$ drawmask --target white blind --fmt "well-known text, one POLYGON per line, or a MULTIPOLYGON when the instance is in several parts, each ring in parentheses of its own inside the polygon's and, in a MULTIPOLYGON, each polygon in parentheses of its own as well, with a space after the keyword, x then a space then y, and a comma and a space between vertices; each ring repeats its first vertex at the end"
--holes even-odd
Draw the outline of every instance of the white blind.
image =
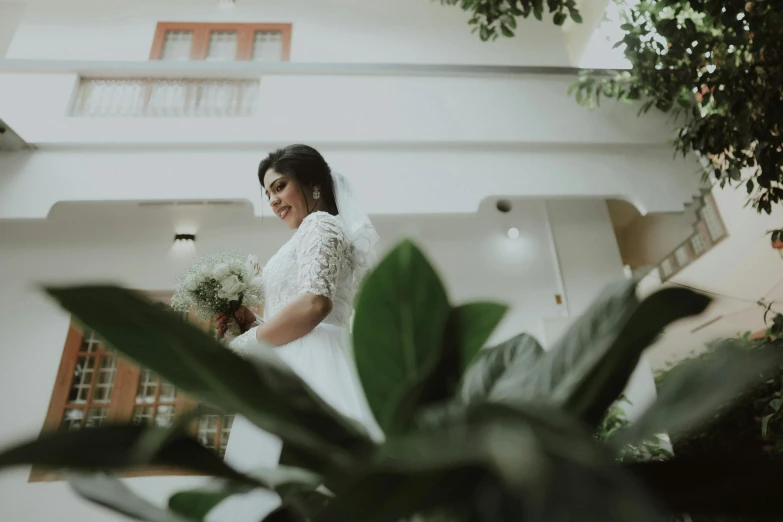
POLYGON ((186 61, 190 59, 191 48, 193 39, 193 31, 166 31, 161 58, 162 60, 177 61, 186 61))
POLYGON ((236 31, 213 31, 210 36, 209 45, 206 59, 213 61, 231 61, 236 60, 238 40, 238 35, 236 31))
POLYGON ((282 61, 282 36, 280 32, 274 31, 257 31, 254 36, 252 59, 255 61, 270 62, 282 61))

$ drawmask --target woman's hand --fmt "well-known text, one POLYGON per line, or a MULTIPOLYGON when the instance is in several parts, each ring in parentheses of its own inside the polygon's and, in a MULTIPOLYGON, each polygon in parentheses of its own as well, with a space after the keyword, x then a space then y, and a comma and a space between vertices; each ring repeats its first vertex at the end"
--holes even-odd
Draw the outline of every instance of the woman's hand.
MULTIPOLYGON (((242 306, 235 312, 234 317, 242 333, 243 333, 250 329, 257 319, 254 313, 246 307, 242 306)), ((219 338, 224 338, 229 322, 231 319, 228 315, 221 313, 216 315, 213 319, 216 324, 219 338)))

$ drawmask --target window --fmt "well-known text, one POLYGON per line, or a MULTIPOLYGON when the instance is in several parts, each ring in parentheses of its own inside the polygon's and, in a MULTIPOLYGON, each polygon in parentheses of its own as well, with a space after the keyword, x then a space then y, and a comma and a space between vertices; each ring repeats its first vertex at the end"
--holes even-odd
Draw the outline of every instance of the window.
MULTIPOLYGON (((139 367, 102 344, 95 333, 72 324, 68 332, 43 431, 88 429, 112 421, 151 424, 164 427, 171 425, 177 415, 195 407, 197 403, 149 369, 139 367)), ((193 427, 193 434, 200 443, 222 455, 225 451, 234 417, 227 414, 203 415, 193 427)), ((58 474, 34 468, 30 477, 31 481, 59 480, 58 474)), ((128 473, 133 476, 182 474, 178 470, 154 469, 128 473)), ((171 293, 146 294, 165 307, 170 301, 171 293)), ((200 324, 202 328, 215 335, 214 324, 200 324)), ((192 314, 183 314, 183 320, 193 320, 192 314)))
POLYGON ((250 24, 238 23, 230 24, 216 23, 158 23, 150 57, 151 60, 181 61, 197 60, 216 61, 232 61, 236 60, 270 62, 289 61, 292 24, 250 24))

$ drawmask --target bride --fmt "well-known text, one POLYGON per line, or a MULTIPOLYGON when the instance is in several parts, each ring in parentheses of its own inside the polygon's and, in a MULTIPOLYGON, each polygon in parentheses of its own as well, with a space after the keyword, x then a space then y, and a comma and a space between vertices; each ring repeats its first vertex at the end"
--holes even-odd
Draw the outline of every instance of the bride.
MULTIPOLYGON (((266 264, 261 274, 265 297, 263 322, 249 310, 241 307, 235 318, 245 332, 229 343, 229 347, 241 355, 250 355, 257 350, 272 350, 335 409, 365 425, 370 433, 378 438, 382 436, 365 399, 354 364, 350 332, 353 300, 359 283, 372 263, 378 240, 374 227, 363 212, 347 180, 331 170, 319 152, 307 145, 291 145, 271 153, 260 163, 258 176, 274 213, 296 232, 266 264)), ((233 423, 224 460, 241 471, 277 466, 282 444, 278 438, 261 430, 238 415, 233 423)), ((258 490, 247 494, 231 497, 212 510, 206 520, 217 522, 257 522, 280 505, 280 500, 274 493, 258 490)), ((218 333, 224 336, 229 317, 217 316, 218 333)))

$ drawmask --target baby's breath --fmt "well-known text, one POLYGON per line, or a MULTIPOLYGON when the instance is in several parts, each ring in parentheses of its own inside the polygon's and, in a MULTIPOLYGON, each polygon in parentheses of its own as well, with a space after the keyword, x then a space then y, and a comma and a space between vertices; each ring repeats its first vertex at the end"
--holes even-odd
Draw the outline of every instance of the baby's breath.
POLYGON ((232 317, 240 306, 253 307, 263 304, 263 293, 257 259, 238 251, 226 252, 206 255, 194 263, 177 277, 175 290, 171 303, 172 309, 180 311, 193 311, 198 319, 206 322, 220 312, 232 317))

